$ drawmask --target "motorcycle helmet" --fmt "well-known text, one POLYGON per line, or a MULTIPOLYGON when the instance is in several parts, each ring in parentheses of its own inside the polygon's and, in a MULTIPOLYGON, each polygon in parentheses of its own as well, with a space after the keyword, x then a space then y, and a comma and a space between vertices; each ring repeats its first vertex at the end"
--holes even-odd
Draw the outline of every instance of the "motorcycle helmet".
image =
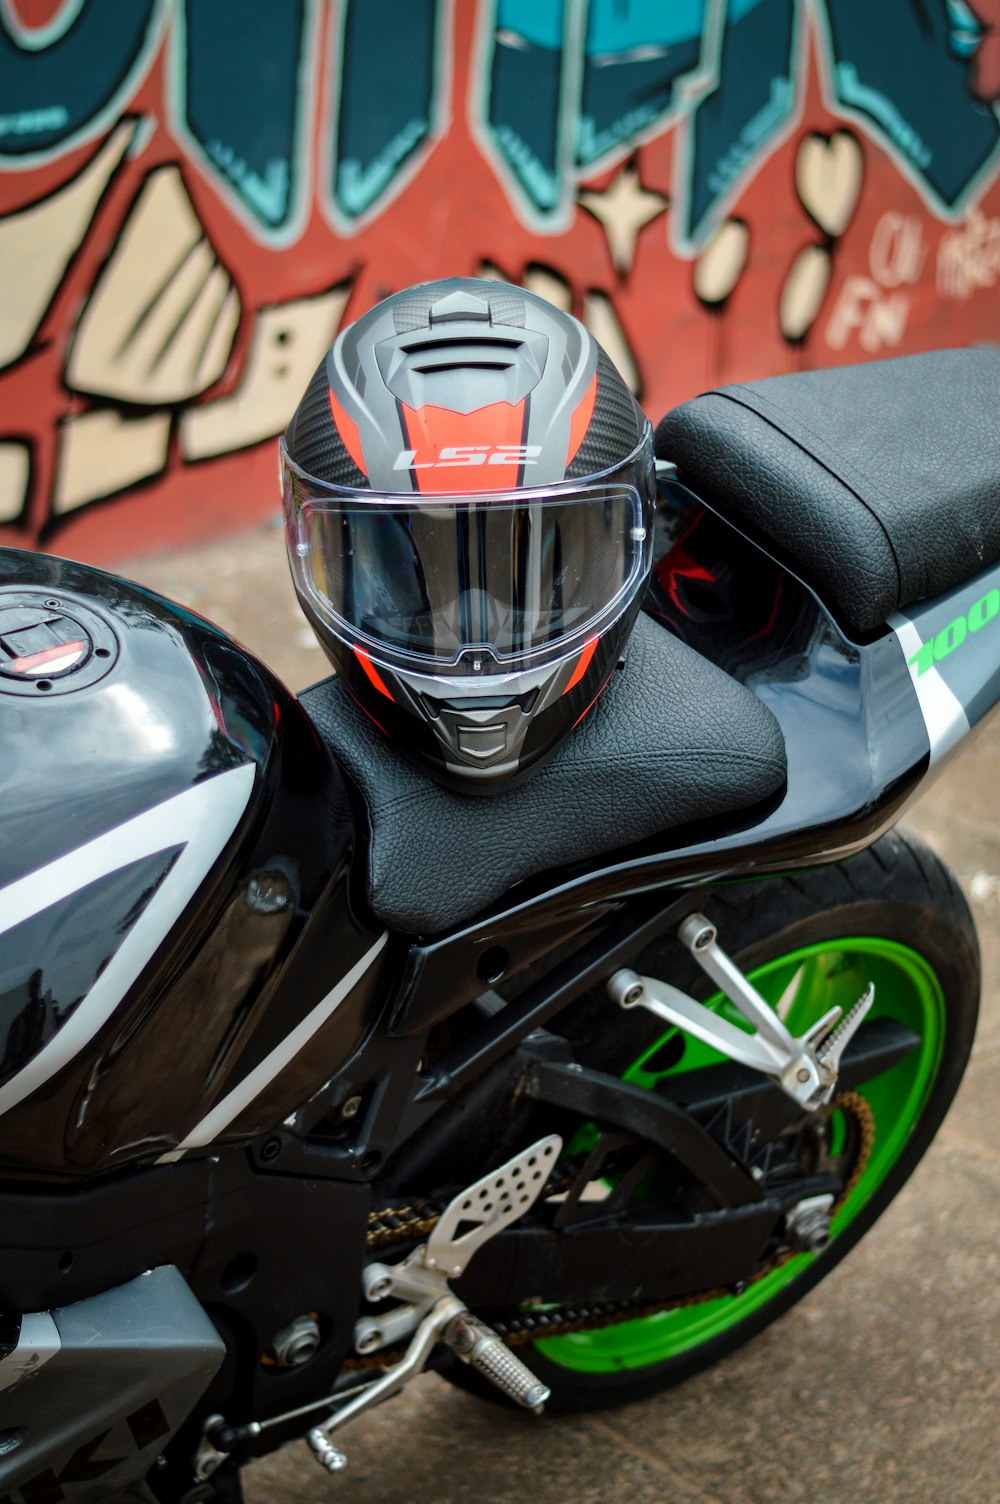
POLYGON ((297 596, 316 635, 353 698, 391 740, 447 787, 463 792, 489 792, 538 767, 595 702, 616 667, 639 608, 650 567, 655 476, 650 426, 605 352, 577 320, 523 289, 483 279, 450 278, 417 286, 386 299, 342 331, 313 377, 281 442, 282 490, 288 552, 297 596))

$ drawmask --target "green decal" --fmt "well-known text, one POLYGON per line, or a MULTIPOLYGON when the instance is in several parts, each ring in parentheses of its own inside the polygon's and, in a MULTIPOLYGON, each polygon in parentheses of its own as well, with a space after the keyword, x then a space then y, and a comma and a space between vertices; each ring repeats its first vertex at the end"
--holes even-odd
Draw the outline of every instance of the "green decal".
POLYGON ((934 638, 922 644, 916 653, 908 660, 911 667, 916 667, 917 677, 921 676, 937 662, 941 662, 964 643, 969 632, 976 633, 996 617, 1000 609, 1000 590, 994 587, 972 605, 967 614, 956 617, 937 633, 934 638))

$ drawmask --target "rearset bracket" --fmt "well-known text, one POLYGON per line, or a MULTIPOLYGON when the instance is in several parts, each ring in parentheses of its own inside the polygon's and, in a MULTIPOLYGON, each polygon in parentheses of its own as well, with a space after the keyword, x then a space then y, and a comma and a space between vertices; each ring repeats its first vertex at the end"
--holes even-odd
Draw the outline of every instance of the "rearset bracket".
MULTIPOLYGON (((702 914, 690 914, 676 933, 699 967, 731 1001, 751 1026, 751 1033, 734 1024, 672 985, 625 968, 616 971, 607 982, 607 991, 614 1001, 626 1008, 640 1006, 702 1041, 733 1061, 764 1073, 801 1107, 813 1111, 833 1098, 843 1051, 872 1007, 875 986, 871 983, 844 1017, 839 1006, 832 1007, 801 1036, 793 1036, 776 1010, 761 996, 718 943, 716 928, 702 914)), ((796 974, 780 1003, 791 1000, 799 978, 796 974)))

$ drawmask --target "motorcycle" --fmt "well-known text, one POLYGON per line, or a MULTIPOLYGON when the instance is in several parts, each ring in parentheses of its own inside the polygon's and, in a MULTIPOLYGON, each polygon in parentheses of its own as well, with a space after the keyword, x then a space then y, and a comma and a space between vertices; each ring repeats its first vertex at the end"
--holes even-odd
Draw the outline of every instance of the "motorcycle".
POLYGON ((661 488, 653 581, 619 673, 541 773, 489 799, 448 793, 396 752, 334 677, 293 698, 265 666, 209 622, 139 586, 69 561, 10 550, 0 552, 0 714, 7 837, 0 852, 0 1039, 0 1493, 13 1500, 238 1501, 240 1465, 298 1437, 335 1473, 342 1429, 425 1370, 527 1411, 613 1405, 674 1384, 743 1344, 817 1285, 882 1213, 926 1151, 958 1086, 972 1043, 979 987, 978 943, 953 875, 895 821, 1000 699, 1000 658, 990 642, 1000 610, 1000 533, 994 519, 1000 354, 976 349, 784 377, 707 394, 669 413, 656 434, 661 488))

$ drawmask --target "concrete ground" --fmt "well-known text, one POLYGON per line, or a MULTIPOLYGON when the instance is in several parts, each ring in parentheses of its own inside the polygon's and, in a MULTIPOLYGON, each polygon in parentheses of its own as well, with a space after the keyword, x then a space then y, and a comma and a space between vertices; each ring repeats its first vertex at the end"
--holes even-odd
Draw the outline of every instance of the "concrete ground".
MULTIPOLYGON (((417 1380, 406 1393, 344 1432, 349 1470, 331 1479, 300 1445, 253 1465, 245 1475, 248 1504, 403 1503, 426 1500, 449 1504, 542 1504, 570 1499, 580 1504, 816 1504, 993 1504, 1000 1499, 1000 748, 1000 726, 992 727, 952 764, 908 817, 960 876, 979 924, 985 969, 982 1023, 967 1078, 937 1141, 907 1187, 858 1249, 805 1301, 724 1364, 653 1400, 600 1414, 534 1421, 470 1399, 432 1375, 417 1380)), ((326 664, 295 604, 278 525, 193 551, 129 561, 121 571, 213 618, 263 657, 296 690, 326 673, 326 664)))

